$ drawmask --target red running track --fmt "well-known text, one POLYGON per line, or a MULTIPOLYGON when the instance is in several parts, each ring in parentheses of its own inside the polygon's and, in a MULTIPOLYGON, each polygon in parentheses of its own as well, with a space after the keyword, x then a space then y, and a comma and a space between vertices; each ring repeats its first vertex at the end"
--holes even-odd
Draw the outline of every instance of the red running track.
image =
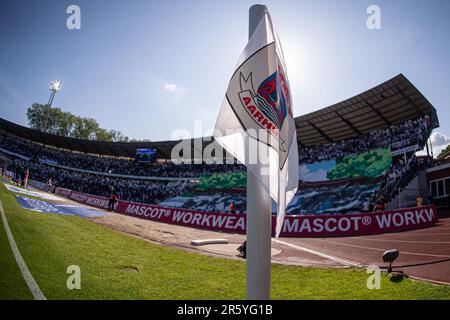
MULTIPOLYGON (((382 253, 387 250, 395 248, 400 251, 400 256, 394 263, 394 271, 402 271, 412 278, 420 279, 438 283, 450 285, 450 217, 440 219, 436 225, 429 228, 402 232, 377 235, 333 238, 280 238, 282 242, 292 244, 290 254, 294 254, 295 250, 297 255, 303 254, 302 249, 311 250, 331 259, 336 258, 335 263, 342 265, 342 260, 348 264, 367 266, 368 265, 377 265, 383 268, 388 266, 382 260, 382 253)), ((439 212, 447 216, 448 212, 439 212)))

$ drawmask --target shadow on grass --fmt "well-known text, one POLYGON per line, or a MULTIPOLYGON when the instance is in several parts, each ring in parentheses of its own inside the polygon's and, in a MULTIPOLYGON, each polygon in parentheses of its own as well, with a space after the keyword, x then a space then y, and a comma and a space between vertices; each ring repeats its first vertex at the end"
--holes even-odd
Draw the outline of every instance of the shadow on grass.
POLYGON ((408 277, 402 272, 397 272, 399 273, 394 273, 390 274, 390 281, 394 283, 399 283, 403 281, 405 277, 406 278, 408 277))

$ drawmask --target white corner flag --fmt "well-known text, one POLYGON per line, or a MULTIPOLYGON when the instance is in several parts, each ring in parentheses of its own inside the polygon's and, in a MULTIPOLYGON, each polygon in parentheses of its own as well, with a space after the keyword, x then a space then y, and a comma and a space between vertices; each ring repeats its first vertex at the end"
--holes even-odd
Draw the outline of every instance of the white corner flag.
MULTIPOLYGON (((270 195, 277 205, 277 214, 276 237, 280 234, 284 220, 285 210, 297 190, 299 178, 298 173, 298 152, 296 131, 292 111, 292 102, 283 54, 280 42, 273 28, 271 18, 265 6, 257 5, 255 9, 260 11, 256 19, 252 14, 253 6, 250 10, 250 30, 249 41, 240 57, 234 73, 231 79, 217 119, 214 137, 217 142, 231 154, 247 167, 248 173, 256 176, 259 182, 270 195)), ((250 210, 251 203, 247 203, 247 217, 250 210)), ((271 216, 271 209, 266 213, 271 216)))

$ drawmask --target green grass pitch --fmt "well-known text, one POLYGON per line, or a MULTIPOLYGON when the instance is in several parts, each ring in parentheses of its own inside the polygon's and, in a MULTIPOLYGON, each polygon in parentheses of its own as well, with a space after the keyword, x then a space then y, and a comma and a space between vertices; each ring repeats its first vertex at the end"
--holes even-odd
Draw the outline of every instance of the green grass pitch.
MULTIPOLYGON (((13 194, 0 183, 0 198, 12 232, 21 253, 38 285, 48 299, 245 299, 245 261, 228 260, 205 256, 155 244, 111 230, 87 220, 79 217, 39 213, 23 209, 17 204, 13 194), (69 265, 78 265, 81 269, 81 290, 68 290, 66 283, 69 276, 66 272, 69 265), (130 267, 137 268, 138 272, 128 272, 130 267)), ((407 279, 397 283, 391 282, 386 275, 382 275, 381 290, 369 290, 366 285, 367 277, 365 270, 351 269, 322 269, 277 265, 273 265, 271 297, 275 299, 450 299, 450 286, 437 286, 407 279)), ((0 299, 33 299, 22 277, 9 245, 4 228, 0 219, 0 299)))

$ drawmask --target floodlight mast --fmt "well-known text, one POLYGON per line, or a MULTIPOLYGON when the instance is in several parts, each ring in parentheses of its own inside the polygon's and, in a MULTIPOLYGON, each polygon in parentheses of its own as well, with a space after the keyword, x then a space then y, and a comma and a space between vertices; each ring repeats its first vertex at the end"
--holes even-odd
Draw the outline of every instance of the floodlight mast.
POLYGON ((52 104, 56 93, 60 91, 61 87, 61 81, 59 80, 52 80, 50 84, 50 88, 51 94, 48 103, 49 106, 51 107, 52 104))

